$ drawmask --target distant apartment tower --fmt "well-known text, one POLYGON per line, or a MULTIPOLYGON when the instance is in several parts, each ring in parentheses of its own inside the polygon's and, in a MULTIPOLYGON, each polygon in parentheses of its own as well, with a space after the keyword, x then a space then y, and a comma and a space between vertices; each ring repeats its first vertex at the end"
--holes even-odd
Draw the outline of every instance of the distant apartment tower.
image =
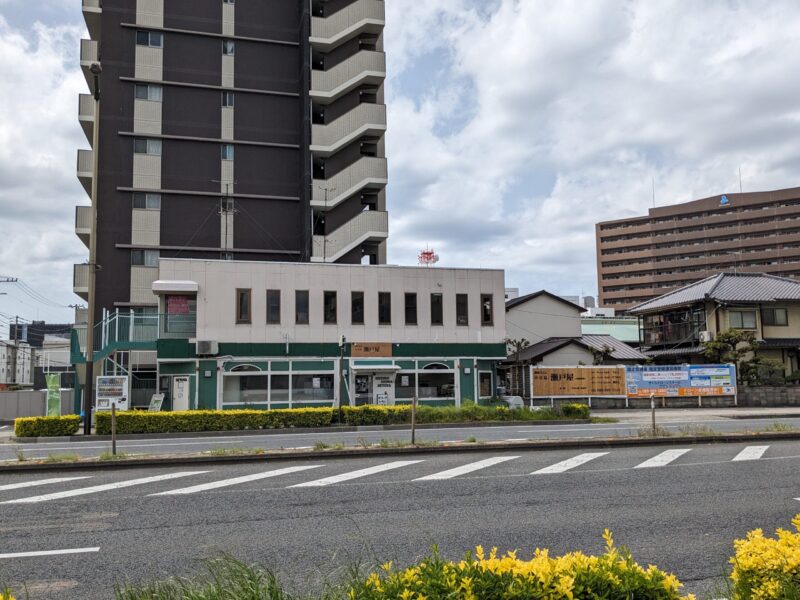
POLYGON ((597 223, 596 230, 599 305, 622 310, 723 271, 736 272, 759 272, 788 277, 800 277, 800 187, 773 191, 722 195, 675 205, 650 209, 647 216, 597 223))
MULTIPOLYGON (((91 92, 95 89, 92 65, 101 65, 99 116, 92 93, 79 96, 79 119, 92 150, 78 150, 77 175, 91 199, 95 175, 96 223, 90 206, 76 207, 75 232, 86 245, 96 243, 96 324, 102 310, 156 311, 157 300, 152 291, 160 257, 343 263, 385 263, 388 231, 385 192, 387 169, 385 154, 386 109, 384 103, 385 56, 383 50, 384 0, 81 0, 90 38, 81 41, 80 62, 91 92)), ((90 265, 78 264, 74 270, 74 292, 87 300, 90 265)))

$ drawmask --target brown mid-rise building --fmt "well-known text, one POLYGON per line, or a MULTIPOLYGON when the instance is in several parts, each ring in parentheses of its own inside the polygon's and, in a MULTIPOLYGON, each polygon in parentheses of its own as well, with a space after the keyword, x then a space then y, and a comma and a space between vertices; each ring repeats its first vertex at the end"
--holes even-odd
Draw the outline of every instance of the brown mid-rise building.
POLYGON ((723 271, 757 272, 800 279, 800 187, 774 191, 719 195, 695 201, 650 209, 647 216, 597 223, 596 229, 599 305, 622 310, 723 271))

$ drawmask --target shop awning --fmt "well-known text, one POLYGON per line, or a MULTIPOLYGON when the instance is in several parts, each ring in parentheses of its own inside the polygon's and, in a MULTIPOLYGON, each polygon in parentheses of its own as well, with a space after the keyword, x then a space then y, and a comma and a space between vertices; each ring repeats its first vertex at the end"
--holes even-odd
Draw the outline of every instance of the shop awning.
POLYGON ((177 293, 187 294, 198 292, 198 283, 193 281, 183 280, 156 280, 152 285, 152 290, 154 294, 177 293))
POLYGON ((383 372, 396 372, 401 370, 401 367, 394 365, 386 365, 376 364, 372 365, 364 364, 356 364, 351 366, 354 371, 383 372))

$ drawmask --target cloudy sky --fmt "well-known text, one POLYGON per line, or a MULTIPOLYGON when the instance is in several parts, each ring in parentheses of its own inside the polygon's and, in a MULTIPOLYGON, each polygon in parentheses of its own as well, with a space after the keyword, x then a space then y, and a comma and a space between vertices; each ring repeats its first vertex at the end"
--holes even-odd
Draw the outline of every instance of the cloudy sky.
MULTIPOLYGON (((440 254, 442 266, 505 267, 507 284, 529 292, 544 288, 563 294, 596 294, 594 222, 644 213, 652 203, 652 181, 659 206, 738 190, 740 167, 744 191, 800 186, 800 8, 795 0, 640 0, 386 0, 388 64, 390 263, 415 264, 419 250, 429 244, 440 254)), ((67 319, 70 310, 56 308, 81 301, 71 293, 71 265, 86 260, 86 250, 74 235, 74 205, 88 203, 75 174, 75 149, 88 146, 77 122, 77 96, 86 86, 77 66, 79 39, 85 35, 79 0, 0 0, 0 204, 4 242, 0 247, 0 274, 18 277, 51 301, 34 300, 18 285, 0 284, 0 329, 10 314, 27 318, 67 319)))

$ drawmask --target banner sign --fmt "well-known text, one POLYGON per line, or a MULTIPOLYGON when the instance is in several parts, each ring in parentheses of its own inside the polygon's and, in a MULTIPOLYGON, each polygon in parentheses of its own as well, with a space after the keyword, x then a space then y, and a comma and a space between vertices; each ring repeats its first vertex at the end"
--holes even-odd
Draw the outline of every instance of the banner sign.
POLYGON ((361 358, 380 357, 392 357, 392 343, 353 343, 351 346, 351 357, 361 358))
POLYGON ((61 416, 61 405, 60 382, 60 374, 46 374, 47 392, 47 416, 61 416))
POLYGON ((190 314, 189 296, 179 296, 173 295, 171 296, 167 296, 167 313, 171 315, 185 315, 190 314))
POLYGON ((101 411, 110 411, 112 407, 112 403, 116 404, 116 408, 121 411, 128 410, 128 376, 98 376, 96 379, 96 397, 97 403, 96 410, 101 411))
POLYGON ((531 383, 532 387, 532 397, 566 397, 617 396, 622 397, 626 396, 625 377, 625 371, 623 367, 532 367, 531 383))
POLYGON ((632 397, 648 397, 652 394, 658 397, 713 396, 729 396, 736 395, 736 370, 734 365, 652 365, 648 366, 626 366, 627 396, 632 397))

